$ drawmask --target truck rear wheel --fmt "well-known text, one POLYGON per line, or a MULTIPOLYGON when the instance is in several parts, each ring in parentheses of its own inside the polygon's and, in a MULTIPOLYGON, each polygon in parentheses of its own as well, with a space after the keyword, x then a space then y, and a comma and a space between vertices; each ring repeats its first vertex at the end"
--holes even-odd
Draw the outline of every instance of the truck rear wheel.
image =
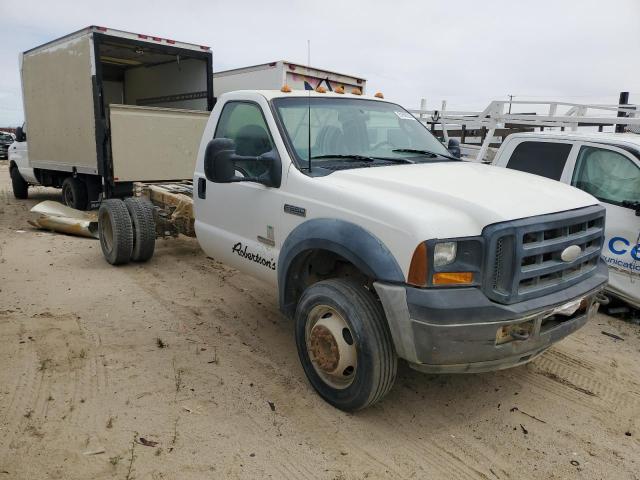
POLYGON ((88 197, 86 184, 83 180, 77 177, 66 177, 62 186, 62 191, 63 199, 66 205, 72 208, 80 210, 86 210, 88 203, 88 197))
POLYGON ((28 184, 23 178, 20 174, 18 169, 19 168, 15 167, 11 169, 10 174, 12 182, 12 186, 15 199, 28 199, 28 184))
POLYGON ((146 262, 153 256, 155 245, 156 231, 152 205, 147 199, 139 197, 128 197, 124 201, 131 218, 133 229, 133 247, 131 260, 135 262, 146 262))
POLYGON ((118 199, 110 199, 103 202, 100 206, 98 214, 98 225, 99 237, 102 251, 105 258, 110 264, 115 265, 125 264, 129 262, 131 258, 133 249, 133 230, 132 221, 129 215, 128 210, 123 201, 118 199))
POLYGON ((392 387, 396 377, 397 359, 382 307, 373 294, 357 282, 346 279, 332 279, 315 283, 303 292, 295 313, 295 333, 298 353, 307 378, 321 397, 336 408, 347 411, 355 411, 372 405, 384 397, 392 387))

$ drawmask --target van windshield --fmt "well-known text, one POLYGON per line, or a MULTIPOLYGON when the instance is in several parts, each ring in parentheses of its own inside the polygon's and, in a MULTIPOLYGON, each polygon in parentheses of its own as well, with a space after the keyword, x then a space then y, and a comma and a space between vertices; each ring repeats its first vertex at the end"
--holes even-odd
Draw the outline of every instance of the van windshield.
POLYGON ((346 163, 342 168, 357 168, 363 166, 380 165, 396 163, 411 163, 455 160, 441 142, 430 133, 427 128, 408 112, 396 104, 373 100, 329 97, 321 98, 292 97, 274 99, 273 104, 285 131, 287 139, 299 165, 306 166, 310 155, 312 165, 330 168, 338 163, 346 163), (309 129, 309 117, 312 122, 309 129))

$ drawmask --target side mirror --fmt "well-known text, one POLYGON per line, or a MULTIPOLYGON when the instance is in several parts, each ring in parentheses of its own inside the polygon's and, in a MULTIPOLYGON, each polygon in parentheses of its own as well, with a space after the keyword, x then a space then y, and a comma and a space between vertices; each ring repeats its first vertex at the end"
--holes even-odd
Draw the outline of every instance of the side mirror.
POLYGON ((450 138, 448 142, 447 148, 450 153, 455 157, 457 158, 461 158, 461 154, 460 143, 457 139, 450 138))
POLYGON ((206 148, 204 158, 204 167, 205 175, 209 181, 216 183, 253 182, 262 184, 271 187, 279 187, 281 183, 281 161, 275 149, 258 156, 245 156, 237 155, 235 143, 231 139, 223 138, 217 138, 210 141, 206 148), (240 176, 235 173, 243 167, 237 168, 236 163, 240 163, 249 170, 254 170, 249 168, 252 164, 256 166, 256 170, 263 172, 258 176, 240 176))
POLYGON ((204 158, 204 167, 205 175, 209 181, 216 183, 228 183, 232 181, 235 176, 235 167, 230 157, 235 153, 235 144, 232 140, 224 138, 218 138, 210 141, 206 148, 204 158))
POLYGON ((16 130, 15 134, 16 142, 22 142, 26 141, 26 134, 21 126, 19 127, 17 127, 16 130))

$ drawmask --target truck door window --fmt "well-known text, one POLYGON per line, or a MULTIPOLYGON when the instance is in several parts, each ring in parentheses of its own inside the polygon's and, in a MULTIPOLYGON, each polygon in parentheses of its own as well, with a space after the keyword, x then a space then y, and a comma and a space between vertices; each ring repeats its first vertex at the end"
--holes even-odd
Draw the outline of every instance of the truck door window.
POLYGON ((511 156, 507 165, 507 168, 513 169, 546 177, 555 180, 560 180, 568 157, 572 147, 570 143, 541 142, 533 141, 526 141, 518 144, 511 156))
MULTIPOLYGON (((227 102, 224 107, 213 138, 227 138, 234 141, 237 155, 256 157, 272 150, 273 146, 263 114, 258 105, 245 102, 227 102)), ((256 177, 264 173, 268 167, 264 163, 246 160, 237 162, 236 166, 242 175, 256 177)))
POLYGON ((640 168, 624 155, 609 149, 587 146, 582 146, 578 155, 572 181, 573 185, 593 195, 601 201, 613 204, 620 205, 625 201, 640 201, 640 168))

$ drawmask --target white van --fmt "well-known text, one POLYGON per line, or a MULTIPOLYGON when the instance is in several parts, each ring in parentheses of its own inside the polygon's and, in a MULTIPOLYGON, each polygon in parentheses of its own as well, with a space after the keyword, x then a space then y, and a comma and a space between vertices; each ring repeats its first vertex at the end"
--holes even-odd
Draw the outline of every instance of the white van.
POLYGON ((572 185, 591 194, 600 200, 607 210, 605 240, 602 256, 610 267, 610 280, 608 291, 635 307, 640 309, 640 135, 628 133, 565 132, 530 132, 510 135, 501 146, 493 160, 494 165, 540 175, 572 185))

